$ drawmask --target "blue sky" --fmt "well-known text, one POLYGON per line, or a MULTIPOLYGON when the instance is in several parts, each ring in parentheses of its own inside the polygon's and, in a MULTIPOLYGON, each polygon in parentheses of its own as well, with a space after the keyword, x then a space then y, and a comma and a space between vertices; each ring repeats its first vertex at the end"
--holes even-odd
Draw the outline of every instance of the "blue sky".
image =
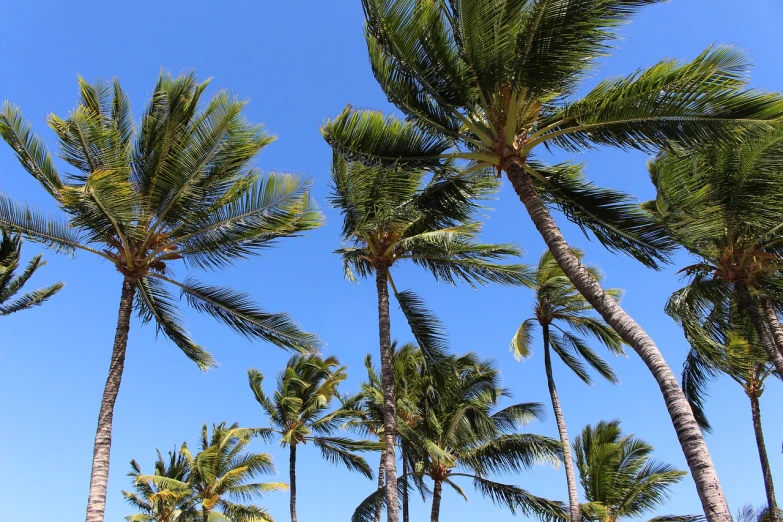
MULTIPOLYGON (((36 130, 53 146, 53 136, 44 123, 48 112, 64 115, 75 105, 77 73, 89 79, 117 76, 131 96, 138 118, 162 68, 175 73, 194 69, 200 78, 214 77, 209 93, 225 88, 250 101, 246 114, 280 137, 257 158, 261 169, 301 173, 315 179, 314 195, 326 214, 327 225, 305 237, 283 241, 278 248, 221 273, 200 274, 206 280, 245 289, 269 310, 289 310, 308 329, 319 333, 328 344, 325 351, 350 367, 345 390, 356 390, 363 375, 362 356, 378 351, 374 284, 345 282, 339 260, 332 252, 339 244, 340 216, 326 205, 330 152, 317 127, 347 104, 392 110, 370 73, 362 33, 360 0, 315 0, 207 2, 7 2, 0 40, 0 97, 20 105, 36 130)), ((48 264, 32 282, 40 286, 62 279, 67 287, 45 307, 3 319, 0 325, 0 489, 5 493, 4 520, 79 520, 84 514, 96 418, 109 360, 120 290, 120 275, 105 262, 85 255, 73 260, 47 252, 48 264)), ((259 427, 266 422, 247 385, 246 370, 254 366, 271 378, 284 364, 289 355, 272 346, 251 343, 211 320, 188 311, 189 327, 196 340, 208 347, 222 365, 204 375, 171 344, 155 337, 154 328, 132 322, 125 375, 115 411, 114 440, 106 521, 118 521, 131 512, 119 493, 128 487, 128 460, 135 458, 149 471, 157 448, 165 450, 196 438, 203 423, 224 421, 259 427)), ((780 0, 677 0, 648 8, 621 32, 626 38, 587 85, 609 75, 626 74, 667 57, 690 58, 714 42, 733 43, 747 50, 756 65, 751 83, 770 90, 783 90, 777 35, 783 10, 780 0)), ((395 281, 422 294, 447 325, 454 352, 474 351, 496 360, 517 400, 548 402, 540 352, 521 365, 509 354, 508 343, 519 323, 531 312, 531 293, 525 289, 452 287, 438 284, 414 267, 398 267, 395 281)), ((655 445, 657 458, 687 468, 656 385, 634 353, 613 362, 623 384, 586 387, 556 364, 555 371, 565 414, 572 435, 589 423, 619 417, 625 428, 655 445)), ((558 216, 568 240, 586 251, 587 261, 603 268, 608 285, 626 289, 623 306, 649 331, 676 373, 688 348, 675 324, 661 311, 667 298, 681 283, 675 268, 653 273, 629 258, 612 256, 558 216)), ((713 387, 708 409, 715 431, 707 440, 733 512, 746 503, 762 504, 764 495, 747 399, 735 383, 723 380, 713 387)), ((312 448, 304 448, 299 457, 299 511, 301 520, 347 520, 358 502, 373 489, 373 482, 324 463, 312 448)), ((534 264, 544 247, 510 187, 504 186, 485 223, 486 241, 519 243, 526 251, 526 261, 534 264)), ((591 179, 650 199, 652 194, 643 154, 601 150, 574 159, 587 162, 591 179)), ((20 167, 4 143, 0 148, 0 191, 51 210, 47 196, 20 167)), ((775 381, 761 400, 765 431, 774 475, 783 476, 783 419, 778 415, 781 386, 775 381)), ((447 491, 442 510, 442 521, 513 520, 510 514, 480 499, 467 485, 470 503, 447 491)), ((507 480, 543 496, 566 499, 563 470, 540 468, 507 480)), ((666 513, 697 513, 700 503, 688 478, 675 488, 666 513)), ((278 520, 287 520, 287 494, 275 492, 262 501, 278 520)), ((284 481, 287 452, 258 443, 256 450, 273 452, 284 481)), ((529 430, 557 437, 552 418, 530 426, 529 430)), ((404 342, 411 337, 395 311, 392 334, 404 342)), ((427 508, 416 501, 412 519, 423 519, 427 508)), ((26 243, 25 257, 42 251, 39 245, 26 243)))

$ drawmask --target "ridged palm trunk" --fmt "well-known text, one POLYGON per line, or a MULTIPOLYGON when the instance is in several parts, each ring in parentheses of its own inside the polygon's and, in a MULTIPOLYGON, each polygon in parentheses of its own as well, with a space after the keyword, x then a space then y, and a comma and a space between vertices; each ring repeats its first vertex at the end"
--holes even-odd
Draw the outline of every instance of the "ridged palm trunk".
POLYGON ((410 471, 409 466, 409 461, 405 452, 406 447, 404 443, 401 445, 403 473, 405 480, 405 487, 403 490, 402 506, 403 514, 403 522, 410 522, 409 515, 409 483, 408 483, 410 471))
POLYGON ((388 267, 380 265, 376 267, 376 282, 378 298, 379 329, 382 385, 384 402, 383 411, 384 420, 385 458, 385 494, 387 502, 387 522, 399 522, 399 513, 396 468, 396 453, 395 449, 396 433, 396 402, 395 385, 392 362, 392 349, 391 340, 388 283, 388 267))
POLYGON ((295 443, 290 444, 289 471, 290 489, 290 508, 291 522, 297 522, 296 507, 296 452, 297 448, 295 443))
POLYGON ((783 379, 783 355, 779 352, 774 340, 768 329, 768 326, 746 284, 741 281, 737 281, 734 285, 740 304, 747 314, 757 333, 766 352, 776 369, 779 376, 783 379))
POLYGON ((439 517, 440 507, 442 495, 442 480, 435 479, 434 483, 433 494, 431 514, 431 522, 439 522, 439 517))
POLYGON ((779 353, 783 356, 783 329, 778 319, 777 313, 772 302, 769 298, 762 298, 761 302, 765 317, 770 328, 771 333, 777 349, 779 353))
POLYGON ((126 276, 123 281, 117 324, 109 372, 105 386, 101 403, 94 445, 86 519, 86 522, 103 522, 106 503, 106 495, 110 463, 110 454, 112 438, 112 431, 113 413, 121 382, 125 361, 126 351, 135 291, 135 281, 126 276))
POLYGON ((561 268, 572 283, 611 327, 636 351, 653 375, 660 388, 694 481, 708 522, 732 522, 732 516, 722 491, 717 474, 702 434, 688 402, 679 386, 678 380, 665 361, 656 345, 643 329, 622 309, 614 298, 606 293, 573 253, 551 215, 532 185, 529 176, 519 162, 509 161, 504 167, 510 181, 536 227, 561 268))
MULTIPOLYGON (((380 460, 378 476, 378 489, 383 491, 385 483, 384 477, 385 475, 385 467, 386 451, 382 449, 380 460)), ((382 516, 382 503, 380 499, 376 505, 376 510, 374 518, 374 522, 381 522, 382 516)))
POLYGON ((568 435, 553 376, 550 351, 549 332, 549 324, 542 324, 543 335, 545 368, 548 386, 559 434, 562 447, 564 464, 566 474, 568 493, 571 522, 581 522, 581 516, 574 467, 568 435))
POLYGON ((774 487, 768 456, 766 449, 761 423, 760 405, 757 392, 751 390, 750 397, 752 414, 754 430, 760 459, 768 505, 769 522, 780 522, 780 519, 775 496, 774 487))

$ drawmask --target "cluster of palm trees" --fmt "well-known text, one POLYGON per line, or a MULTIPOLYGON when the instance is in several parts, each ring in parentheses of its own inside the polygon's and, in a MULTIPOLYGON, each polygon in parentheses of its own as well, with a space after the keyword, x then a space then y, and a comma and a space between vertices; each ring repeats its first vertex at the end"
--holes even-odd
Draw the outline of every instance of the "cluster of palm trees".
POLYGON ((616 37, 615 30, 641 8, 661 0, 362 0, 370 65, 378 83, 405 119, 350 107, 322 126, 322 136, 333 148, 331 204, 342 212, 342 244, 339 250, 349 280, 373 276, 377 286, 380 366, 356 397, 341 396, 335 388, 346 376, 335 359, 312 359, 322 342, 284 313, 268 313, 242 291, 173 276, 171 265, 183 264, 189 269, 221 269, 323 224, 322 216, 310 196, 310 181, 288 174, 259 174, 251 162, 274 138, 244 117, 244 103, 222 91, 203 102, 206 86, 192 75, 161 75, 139 122, 133 119, 128 98, 118 81, 79 82, 79 105, 66 116, 47 118, 70 173, 62 176, 48 150, 17 107, 7 102, 0 112, 0 134, 62 212, 54 218, 0 193, 0 316, 41 303, 59 290, 60 284, 13 299, 40 262, 39 256, 17 277, 20 235, 64 254, 91 253, 115 266, 121 291, 115 339, 96 430, 86 521, 102 522, 105 508, 114 408, 122 378, 131 318, 134 310, 204 370, 216 361, 187 333, 173 288, 194 308, 247 337, 300 353, 285 369, 273 399, 263 394, 261 373, 250 371, 251 388, 274 428, 252 430, 221 424, 204 431, 198 456, 183 450, 157 462, 154 476, 133 465, 135 494, 127 494, 144 511, 163 504, 168 517, 200 516, 205 520, 265 520, 261 507, 235 503, 236 498, 280 487, 245 481, 272 468, 268 456, 243 453, 251 438, 278 435, 291 454, 291 514, 295 521, 297 445, 313 442, 326 458, 371 476, 371 470, 357 452, 381 449, 379 488, 361 504, 356 516, 377 519, 384 505, 390 522, 406 517, 409 488, 432 493, 434 521, 445 484, 461 492, 458 477, 471 477, 478 492, 511 509, 551 518, 611 520, 644 512, 660 498, 617 492, 640 476, 660 477, 659 492, 682 475, 666 466, 648 462, 649 447, 606 422, 584 430, 572 450, 552 371, 551 352, 589 384, 588 366, 613 383, 615 372, 587 343, 590 338, 619 355, 625 344, 638 354, 658 384, 709 522, 733 520, 702 432, 710 427, 702 408, 710 380, 724 374, 741 384, 749 399, 769 505, 763 516, 780 520, 761 426, 760 399, 766 378, 783 378, 783 332, 778 315, 783 309, 783 189, 783 95, 748 88, 746 56, 730 46, 712 46, 690 61, 666 60, 625 77, 607 79, 577 99, 582 80, 616 37), (421 297, 393 277, 393 267, 408 260, 446 283, 515 285, 535 289, 534 316, 523 322, 511 344, 516 357, 530 356, 533 326, 540 326, 548 385, 560 439, 553 441, 516 433, 521 423, 537 416, 539 407, 524 403, 498 411, 497 370, 476 355, 452 356, 442 326, 421 297), (567 243, 550 211, 557 210, 612 251, 628 255, 654 270, 669 262, 676 249, 686 250, 697 262, 682 268, 689 281, 665 306, 692 345, 680 383, 648 333, 621 308, 618 291, 603 288, 597 269, 582 264, 582 254, 567 243), (540 157, 551 148, 577 152, 602 146, 652 152, 649 172, 658 197, 642 205, 625 193, 591 184, 579 163, 546 164, 540 157), (504 172, 548 248, 535 269, 513 261, 521 252, 512 244, 484 244, 479 239, 482 201, 498 192, 504 172), (565 461, 569 509, 488 477, 495 471, 519 471, 539 460, 565 461), (418 347, 394 350, 390 321, 390 293, 402 311, 418 347), (336 434, 341 427, 358 429, 378 440, 359 441, 336 434), (578 502, 577 471, 588 502, 578 502))

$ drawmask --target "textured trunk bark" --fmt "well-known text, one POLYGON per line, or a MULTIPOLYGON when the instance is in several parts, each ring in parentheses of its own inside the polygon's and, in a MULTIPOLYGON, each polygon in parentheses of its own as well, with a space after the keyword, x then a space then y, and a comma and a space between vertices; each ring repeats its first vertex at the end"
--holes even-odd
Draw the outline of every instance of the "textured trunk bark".
MULTIPOLYGON (((382 450, 381 454, 380 461, 378 476, 378 489, 384 489, 385 481, 384 482, 386 451, 382 450)), ((374 518, 375 522, 381 522, 382 516, 382 502, 379 500, 376 505, 376 512, 374 518)))
POLYGON ((700 429, 676 378, 653 341, 647 334, 594 279, 573 253, 546 207, 532 185, 528 176, 520 164, 513 163, 505 169, 510 181, 552 254, 571 282, 613 329, 636 351, 653 375, 661 391, 698 492, 708 522, 732 522, 732 516, 722 491, 718 477, 700 429))
POLYGON ((410 470, 409 469, 409 464, 405 450, 405 446, 401 444, 403 474, 405 478, 405 487, 403 490, 402 506, 403 514, 403 522, 409 522, 409 492, 408 483, 410 470))
POLYGON ((571 522, 581 522, 581 516, 572 455, 564 418, 558 396, 553 376, 551 361, 549 337, 549 324, 543 324, 542 327, 543 332, 545 367, 548 386, 559 434, 563 452, 564 464, 566 474, 571 522))
POLYGON ((387 503, 387 522, 399 522, 399 512, 396 467, 396 402, 395 385, 392 362, 392 352, 390 328, 389 298, 388 287, 388 268, 384 266, 377 266, 376 271, 376 283, 378 298, 379 330, 382 382, 384 401, 383 413, 384 417, 384 432, 386 456, 385 461, 385 492, 387 503))
POLYGON ((777 371, 778 376, 783 380, 783 356, 778 350, 775 342, 769 332, 759 309, 758 305, 744 282, 739 281, 734 283, 735 288, 740 304, 747 314, 759 336, 766 352, 777 371))
POLYGON ((431 515, 431 522, 439 522, 439 516, 442 493, 442 480, 435 480, 433 492, 433 497, 431 515))
POLYGON ((127 344, 135 287, 135 282, 126 277, 123 282, 113 349, 109 371, 102 398, 99 414, 94 446, 87 508, 86 513, 86 522, 103 522, 106 502, 106 495, 110 462, 110 454, 112 438, 112 425, 114 408, 121 382, 124 367, 127 344))
POLYGON ((202 522, 208 522, 209 518, 210 511, 202 508, 202 522))
POLYGON ((766 297, 761 299, 761 302, 765 317, 770 328, 771 333, 777 349, 781 356, 783 356, 783 329, 779 321, 777 313, 772 302, 769 298, 766 297))
POLYGON ((291 522, 297 522, 296 509, 296 451, 297 449, 296 444, 290 444, 289 472, 290 478, 290 508, 291 522))
POLYGON ((760 406, 758 397, 754 393, 750 397, 754 430, 760 459, 768 505, 769 522, 780 522, 780 519, 775 496, 774 487, 767 451, 765 445, 761 422, 760 406))

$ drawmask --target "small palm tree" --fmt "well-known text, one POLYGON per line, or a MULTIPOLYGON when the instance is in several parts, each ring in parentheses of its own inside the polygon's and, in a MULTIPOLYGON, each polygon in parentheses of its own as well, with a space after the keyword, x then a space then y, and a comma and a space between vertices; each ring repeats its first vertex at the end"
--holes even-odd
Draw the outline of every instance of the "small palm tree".
POLYGON ((735 299, 728 308, 717 307, 712 310, 710 320, 699 330, 685 328, 686 335, 692 347, 686 359, 683 371, 683 388, 703 428, 709 432, 711 428, 703 409, 710 381, 721 375, 726 375, 741 386, 750 402, 751 415, 762 472, 769 511, 766 515, 771 522, 780 522, 772 475, 761 422, 760 398, 765 389, 765 381, 775 370, 759 340, 756 332, 749 320, 739 314, 744 308, 739 306, 735 299), (716 329, 716 324, 723 325, 716 329))
POLYGON ((391 268, 407 261, 426 269, 438 280, 453 284, 462 281, 472 285, 493 282, 510 285, 525 284, 530 280, 524 265, 502 265, 495 261, 521 253, 513 245, 480 244, 476 239, 481 227, 470 219, 476 209, 473 199, 485 197, 497 188, 494 179, 481 172, 466 172, 453 177, 455 170, 451 165, 437 170, 387 168, 382 166, 369 167, 358 163, 351 163, 336 154, 332 171, 333 194, 330 202, 342 211, 344 247, 336 252, 342 256, 347 278, 375 276, 378 300, 380 360, 384 401, 385 485, 389 522, 398 522, 398 507, 396 463, 396 405, 389 309, 389 285, 406 316, 419 345, 431 360, 439 357, 443 347, 438 331, 432 329, 433 321, 420 299, 409 291, 398 292, 391 275, 391 268))
POLYGON ((376 450, 378 444, 368 441, 358 441, 335 435, 342 423, 351 417, 351 411, 342 407, 330 412, 331 403, 338 393, 337 386, 348 377, 345 370, 333 356, 325 359, 313 355, 292 357, 278 377, 276 390, 272 399, 265 394, 262 387, 263 375, 255 369, 248 370, 249 383, 256 399, 272 423, 271 433, 279 434, 281 445, 289 447, 290 495, 290 512, 292 522, 297 521, 296 506, 297 497, 296 468, 298 446, 311 443, 320 450, 323 457, 334 464, 341 463, 350 470, 359 472, 372 479, 372 472, 366 461, 354 452, 376 450))
POLYGON ((203 107, 199 101, 208 83, 198 84, 193 74, 177 77, 161 74, 139 127, 134 124, 129 101, 118 81, 90 84, 79 78, 80 104, 64 119, 51 114, 48 123, 57 136, 62 156, 78 173, 61 178, 44 143, 35 135, 17 107, 6 103, 0 113, 0 134, 16 153, 22 166, 42 185, 62 211, 64 219, 46 217, 39 212, 0 194, 0 225, 64 253, 87 252, 108 261, 121 276, 121 295, 111 362, 101 404, 94 447, 86 522, 103 522, 109 468, 113 412, 122 377, 132 312, 136 310, 143 323, 154 321, 157 328, 203 369, 211 367, 215 360, 188 336, 174 297, 167 287, 177 288, 192 307, 223 322, 245 336, 297 351, 308 351, 317 346, 316 336, 303 332, 286 313, 267 313, 255 305, 248 295, 229 288, 208 285, 192 278, 174 280, 170 264, 183 259, 190 267, 223 268, 281 239, 319 226, 322 218, 310 202, 308 184, 291 175, 273 174, 262 177, 250 167, 253 158, 274 139, 261 126, 247 122, 243 114, 244 103, 222 91, 203 107))
MULTIPOLYGON (((588 518, 602 522, 615 522, 623 518, 639 518, 668 500, 669 488, 681 480, 687 473, 676 469, 671 465, 650 459, 654 448, 642 439, 621 433, 619 421, 601 421, 595 427, 587 426, 575 440, 573 446, 577 467, 586 498, 590 504, 585 506, 588 518)), ((666 516, 659 519, 666 520, 689 520, 694 517, 666 516)))
MULTIPOLYGON (((189 487, 185 487, 170 489, 159 487, 150 481, 139 480, 142 474, 140 465, 134 459, 130 462, 131 472, 127 475, 133 479, 132 484, 134 492, 122 491, 123 495, 132 506, 141 512, 125 518, 130 522, 195 522, 197 514, 193 504, 192 492, 189 487)), ((179 452, 170 451, 166 460, 158 450, 158 457, 155 463, 155 475, 183 482, 187 482, 190 469, 187 460, 183 454, 179 452)))
POLYGON ((391 102, 407 117, 404 122, 373 111, 348 109, 321 130, 326 140, 346 155, 373 164, 429 166, 456 159, 468 161, 477 168, 489 167, 505 173, 550 251, 579 292, 640 356, 659 384, 708 517, 712 522, 731 522, 731 515, 701 433, 673 374, 652 339, 595 280, 574 255, 549 210, 558 207, 572 221, 593 231, 607 248, 630 253, 649 267, 666 260, 672 246, 660 229, 626 194, 598 188, 586 181, 580 165, 567 163, 551 166, 540 161, 540 155, 553 146, 573 153, 605 145, 626 149, 654 150, 673 141, 689 144, 734 140, 736 129, 752 127, 766 130, 783 112, 781 96, 747 90, 747 59, 732 47, 711 47, 686 64, 670 59, 631 74, 604 80, 579 99, 583 80, 611 47, 607 43, 617 38, 616 29, 643 7, 664 0, 460 0, 438 1, 408 0, 362 0, 366 20, 365 33, 372 72, 391 102))
MULTIPOLYGON (((537 462, 559 463, 561 453, 558 442, 549 438, 531 434, 516 433, 519 426, 537 418, 541 413, 539 403, 521 403, 497 410, 499 398, 511 395, 499 385, 500 373, 490 362, 479 359, 474 353, 459 357, 452 356, 440 361, 441 367, 437 373, 432 373, 431 367, 423 366, 419 372, 427 383, 428 392, 419 394, 416 401, 417 414, 411 423, 400 426, 400 436, 410 444, 413 461, 412 471, 405 479, 417 477, 430 479, 433 483, 432 494, 431 521, 438 522, 444 485, 448 485, 463 497, 467 498, 458 481, 471 478, 474 487, 484 496, 514 513, 518 511, 547 518, 560 518, 564 515, 562 505, 536 496, 521 488, 492 480, 489 475, 495 472, 521 472, 537 462)), ((357 509, 353 518, 354 522, 368 521, 375 508, 376 493, 367 498, 357 509)))
POLYGON ((0 316, 5 316, 40 305, 62 289, 64 283, 59 283, 24 294, 11 301, 19 292, 38 269, 46 264, 42 259, 42 255, 38 255, 31 259, 22 274, 16 275, 16 271, 19 267, 21 255, 22 238, 3 231, 0 240, 0 316))
MULTIPOLYGON (((585 383, 592 384, 592 380, 582 361, 583 360, 611 383, 619 382, 611 367, 589 347, 580 334, 591 337, 605 346, 616 355, 623 355, 622 342, 618 334, 602 320, 591 315, 592 307, 570 282, 550 252, 546 251, 541 257, 534 277, 535 285, 534 317, 524 320, 511 343, 512 352, 519 359, 526 359, 531 355, 532 331, 536 324, 541 328, 543 341, 545 370, 551 400, 563 452, 568 490, 571 522, 580 522, 582 517, 579 505, 575 475, 566 426, 554 380, 550 351, 554 351, 563 363, 585 383)), ((596 281, 601 281, 601 274, 594 268, 588 267, 596 281)), ((620 291, 614 289, 606 290, 619 298, 620 291)), ((574 252, 579 260, 584 255, 580 252, 574 252)))
POLYGON ((198 453, 194 456, 185 443, 180 450, 187 465, 188 473, 179 479, 157 475, 138 475, 137 482, 147 482, 165 490, 187 492, 191 497, 203 522, 217 521, 240 522, 267 522, 273 520, 265 509, 257 505, 234 502, 233 499, 248 500, 271 491, 287 489, 286 484, 276 482, 270 483, 250 482, 259 476, 276 472, 270 455, 245 452, 246 448, 253 437, 264 436, 266 430, 240 428, 235 424, 213 424, 211 436, 205 424, 202 429, 198 453))
MULTIPOLYGON (((424 356, 418 347, 409 343, 400 346, 395 340, 392 344, 392 364, 395 382, 395 395, 397 403, 397 425, 413 426, 418 421, 418 401, 422 393, 427 392, 425 383, 427 379, 424 374, 426 367, 424 356)), ((369 353, 365 358, 365 367, 367 371, 367 380, 361 383, 361 391, 356 395, 342 398, 344 405, 354 413, 345 427, 358 431, 362 436, 375 438, 383 443, 383 389, 380 375, 372 362, 372 357, 369 353)), ((398 444, 400 448, 402 464, 402 474, 406 479, 406 487, 401 488, 402 497, 401 502, 403 522, 409 522, 409 485, 416 486, 422 493, 426 492, 419 476, 411 476, 413 446, 398 430, 398 444)), ((380 457, 378 489, 383 490, 385 483, 383 474, 386 456, 385 449, 382 448, 380 457)), ((378 499, 374 522, 380 522, 382 515, 382 502, 378 499)))
POLYGON ((688 287, 675 294, 669 307, 679 319, 696 327, 708 316, 711 306, 727 306, 724 301, 733 293, 752 323, 770 361, 775 365, 778 375, 783 376, 783 336, 775 308, 783 305, 779 274, 783 266, 783 236, 779 213, 783 200, 783 125, 777 130, 733 146, 718 145, 691 150, 674 149, 658 156, 648 167, 657 192, 656 200, 645 204, 646 208, 661 221, 667 231, 681 247, 697 258, 697 262, 682 269, 690 278, 688 287))

